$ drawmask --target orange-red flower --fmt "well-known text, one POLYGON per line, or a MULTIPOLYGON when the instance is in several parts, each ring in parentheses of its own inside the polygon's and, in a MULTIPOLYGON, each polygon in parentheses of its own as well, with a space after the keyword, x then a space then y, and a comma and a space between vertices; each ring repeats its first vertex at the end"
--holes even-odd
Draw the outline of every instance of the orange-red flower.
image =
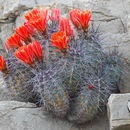
POLYGON ((54 24, 59 24, 60 18, 60 10, 58 9, 52 9, 51 12, 51 16, 50 14, 49 18, 54 24))
POLYGON ((33 36, 35 32, 34 28, 31 26, 29 22, 24 22, 24 25, 31 36, 33 36))
POLYGON ((18 36, 15 32, 15 34, 6 39, 5 44, 6 49, 9 50, 11 48, 13 48, 17 49, 17 48, 22 46, 22 45, 19 35, 18 36))
POLYGON ((16 34, 18 34, 21 40, 23 40, 27 45, 31 40, 31 36, 28 31, 24 25, 20 26, 20 27, 15 29, 16 34))
POLYGON ((40 13, 43 18, 47 19, 48 10, 47 9, 45 10, 39 10, 40 13))
POLYGON ((84 31, 88 29, 89 23, 91 17, 91 13, 87 10, 85 11, 81 11, 77 9, 73 9, 75 10, 72 10, 69 12, 70 18, 74 26, 78 29, 83 29, 84 31))
POLYGON ((48 39, 53 43, 50 43, 50 45, 58 48, 58 50, 61 50, 61 52, 66 53, 68 47, 67 44, 69 40, 69 38, 67 41, 66 34, 67 33, 60 31, 58 31, 58 32, 51 35, 51 39, 48 39))
POLYGON ((34 63, 33 57, 32 59, 31 53, 27 46, 25 45, 19 48, 19 49, 15 51, 14 55, 19 59, 22 61, 20 62, 31 65, 34 63))
POLYGON ((60 30, 66 33, 67 36, 73 36, 73 30, 72 30, 70 25, 69 22, 68 18, 63 18, 60 20, 60 24, 59 29, 60 30))
POLYGON ((39 32, 44 34, 46 31, 46 19, 41 17, 39 17, 36 21, 32 21, 31 20, 30 25, 33 27, 39 32))
POLYGON ((34 28, 39 32, 42 34, 44 34, 46 31, 46 22, 48 10, 40 10, 34 9, 24 15, 24 17, 27 21, 28 19, 28 24, 32 26, 34 28))
POLYGON ((7 70, 4 58, 4 52, 1 59, 1 56, 0 59, 0 71, 5 72, 7 72, 7 70))
POLYGON ((21 60, 22 62, 23 63, 31 65, 34 63, 33 57, 34 58, 39 62, 39 60, 42 60, 43 59, 42 48, 39 42, 37 41, 33 41, 35 42, 30 43, 27 45, 25 45, 21 47, 17 50, 16 51, 14 54, 17 58, 21 60))
POLYGON ((32 10, 28 12, 24 15, 24 19, 30 21, 35 21, 40 17, 46 18, 47 16, 48 10, 42 10, 32 9, 32 10))
POLYGON ((35 59, 39 62, 39 60, 42 60, 43 58, 42 48, 39 42, 38 41, 34 41, 34 42, 28 44, 28 48, 30 51, 30 52, 35 59))
POLYGON ((35 20, 40 17, 38 15, 39 13, 40 12, 36 9, 32 9, 32 10, 28 12, 24 15, 24 19, 29 21, 31 20, 35 20))

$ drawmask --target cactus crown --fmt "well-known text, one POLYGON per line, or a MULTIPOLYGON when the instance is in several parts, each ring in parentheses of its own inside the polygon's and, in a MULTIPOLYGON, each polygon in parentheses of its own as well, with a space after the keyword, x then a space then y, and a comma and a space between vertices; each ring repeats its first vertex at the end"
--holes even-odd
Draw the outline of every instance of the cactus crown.
POLYGON ((15 34, 6 39, 5 46, 8 51, 5 58, 4 57, 0 58, 0 69, 2 72, 6 82, 9 87, 6 88, 10 90, 10 97, 16 100, 34 102, 38 105, 42 106, 48 112, 59 117, 65 117, 72 122, 81 123, 91 120, 99 113, 104 110, 107 100, 111 93, 118 91, 117 85, 120 79, 121 72, 121 61, 118 53, 113 53, 109 54, 104 52, 100 44, 100 40, 97 32, 92 29, 90 25, 90 19, 92 13, 87 10, 85 11, 81 11, 77 9, 71 10, 69 13, 71 21, 73 25, 73 29, 69 22, 68 18, 64 18, 60 19, 60 13, 59 9, 52 9, 50 15, 47 15, 49 10, 41 10, 33 9, 24 15, 26 22, 20 27, 15 29, 15 34))

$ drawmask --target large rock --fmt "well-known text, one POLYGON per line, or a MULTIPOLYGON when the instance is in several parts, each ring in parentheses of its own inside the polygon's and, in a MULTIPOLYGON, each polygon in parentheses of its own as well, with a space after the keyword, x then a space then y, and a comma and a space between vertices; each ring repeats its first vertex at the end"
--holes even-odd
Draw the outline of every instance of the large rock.
MULTIPOLYGON (((36 108, 36 106, 32 104, 28 103, 12 102, 14 101, 10 102, 4 101, 6 102, 0 102, 0 130, 26 130, 24 129, 29 130, 61 130, 60 127, 61 127, 60 124, 57 124, 56 126, 56 121, 50 122, 43 113, 41 109, 40 108, 36 108)), ((70 128, 65 124, 62 125, 63 130, 69 130, 71 127, 70 128)))
POLYGON ((48 116, 47 117, 41 108, 37 108, 34 104, 21 102, 11 101, 1 101, 0 104, 0 130, 109 130, 108 125, 107 119, 103 117, 100 117, 100 121, 99 119, 94 121, 94 122, 88 124, 88 125, 80 127, 81 126, 75 126, 72 124, 65 121, 61 120, 55 118, 53 119, 48 116))
POLYGON ((121 83, 120 81, 119 88, 121 93, 130 93, 130 67, 128 66, 126 70, 124 66, 125 73, 122 75, 121 83))
MULTIPOLYGON (((50 5, 57 3, 58 2, 60 2, 56 0, 36 0, 36 5, 40 6, 45 5, 49 5, 52 6, 50 5)), ((65 2, 64 1, 66 2, 67 1, 65 0, 62 1, 62 0, 59 1, 61 2, 65 2)))
POLYGON ((128 109, 130 113, 130 99, 128 102, 128 109))
POLYGON ((128 94, 112 94, 109 99, 108 104, 108 113, 110 125, 110 130, 130 130, 130 113, 128 109, 128 102, 130 99, 130 93, 126 93, 128 94))
POLYGON ((20 13, 22 11, 26 9, 33 8, 36 4, 35 0, 29 0, 31 1, 27 0, 5 0, 4 4, 3 15, 5 19, 11 17, 12 18, 16 18, 16 15, 17 17, 20 13))
POLYGON ((24 14, 28 12, 30 10, 25 11, 21 12, 21 14, 16 18, 15 23, 15 27, 17 28, 22 25, 23 25, 25 21, 24 18, 24 14))
POLYGON ((0 0, 0 23, 2 18, 3 20, 3 9, 4 7, 3 6, 4 0, 0 0))
POLYGON ((1 26, 0 39, 3 45, 3 47, 6 39, 7 38, 11 36, 9 35, 12 35, 14 31, 14 23, 5 23, 7 24, 2 24, 1 26))
POLYGON ((127 24, 129 37, 130 37, 130 15, 128 15, 128 24, 127 24))

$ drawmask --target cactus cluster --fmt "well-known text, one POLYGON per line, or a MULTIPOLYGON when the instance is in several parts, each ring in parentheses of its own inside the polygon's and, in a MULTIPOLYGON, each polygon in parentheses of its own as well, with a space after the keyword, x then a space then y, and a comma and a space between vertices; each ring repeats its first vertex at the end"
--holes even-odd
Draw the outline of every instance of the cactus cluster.
POLYGON ((10 37, 6 39, 5 46, 7 50, 7 53, 5 57, 0 58, 0 66, 1 74, 4 78, 7 85, 6 89, 10 96, 4 95, 13 100, 23 101, 36 103, 36 105, 43 107, 45 111, 49 112, 51 114, 59 117, 64 118, 64 117, 70 121, 77 123, 83 123, 92 120, 95 116, 104 111, 105 106, 110 95, 110 94, 118 91, 118 84, 122 73, 121 60, 119 55, 115 51, 112 53, 108 53, 104 52, 100 44, 99 34, 91 28, 90 18, 92 13, 87 10, 85 11, 81 11, 77 9, 71 10, 69 13, 71 21, 73 25, 73 29, 69 22, 68 18, 60 18, 60 13, 59 9, 52 9, 48 16, 48 10, 43 10, 33 9, 24 15, 26 22, 20 27, 15 29, 15 34, 10 37))

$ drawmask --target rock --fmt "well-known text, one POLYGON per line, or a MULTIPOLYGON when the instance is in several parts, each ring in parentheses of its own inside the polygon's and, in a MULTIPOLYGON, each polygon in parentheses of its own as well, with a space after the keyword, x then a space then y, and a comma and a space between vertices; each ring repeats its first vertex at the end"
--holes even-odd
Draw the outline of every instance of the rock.
POLYGON ((130 99, 128 102, 128 109, 130 113, 130 99))
POLYGON ((29 9, 34 7, 36 3, 35 4, 35 0, 27 1, 29 0, 5 0, 4 5, 3 15, 5 19, 10 17, 15 19, 17 15, 18 16, 20 13, 20 12, 26 9, 29 9))
POLYGON ((113 48, 116 48, 120 54, 122 54, 124 58, 126 58, 130 60, 130 46, 129 41, 130 43, 130 36, 129 38, 128 33, 124 33, 120 34, 121 33, 116 33, 116 34, 108 32, 103 32, 105 33, 101 35, 100 38, 100 39, 104 39, 101 41, 102 43, 103 50, 104 49, 107 51, 113 50, 113 48))
POLYGON ((28 11, 24 11, 16 18, 15 23, 16 28, 24 24, 25 20, 24 19, 24 14, 29 11, 28 9, 28 11))
MULTIPOLYGON (((8 99, 8 101, 12 100, 12 96, 9 88, 8 87, 8 86, 5 81, 3 77, 3 75, 0 71, 0 101, 7 101, 8 99)), ((2 54, 1 53, 1 55, 2 55, 2 54)))
POLYGON ((108 102, 108 114, 110 126, 110 130, 130 130, 130 113, 127 108, 128 100, 130 100, 130 93, 126 93, 128 94, 112 94, 109 99, 108 102))
POLYGON ((1 28, 0 37, 3 45, 3 47, 6 39, 7 38, 11 36, 9 35, 12 35, 14 31, 13 32, 14 28, 14 23, 5 23, 7 24, 2 24, 1 28))
POLYGON ((130 14, 128 17, 128 24, 127 24, 129 37, 130 37, 130 14))
POLYGON ((2 40, 0 38, 0 54, 1 56, 4 51, 5 53, 5 48, 2 43, 2 40))
POLYGON ((59 1, 55 0, 43 0, 45 1, 41 0, 36 0, 36 5, 40 6, 45 5, 50 5, 50 6, 55 3, 59 1))
MULTIPOLYGON (((124 67, 125 72, 122 76, 121 81, 119 85, 119 89, 121 93, 130 93, 130 68, 126 69, 124 67)), ((129 66, 128 65, 128 67, 129 67, 129 66)))
POLYGON ((87 130, 85 129, 92 130, 109 130, 107 122, 107 119, 103 117, 100 118, 100 121, 99 119, 93 122, 93 124, 90 123, 85 126, 79 127, 81 126, 75 126, 72 124, 62 120, 54 118, 50 118, 50 117, 45 115, 45 114, 41 108, 37 108, 34 104, 21 102, 11 101, 1 101, 0 104, 0 130, 26 130, 65 130, 87 130))
POLYGON ((3 20, 3 9, 4 7, 3 6, 4 0, 0 0, 0 22, 2 18, 3 20))

